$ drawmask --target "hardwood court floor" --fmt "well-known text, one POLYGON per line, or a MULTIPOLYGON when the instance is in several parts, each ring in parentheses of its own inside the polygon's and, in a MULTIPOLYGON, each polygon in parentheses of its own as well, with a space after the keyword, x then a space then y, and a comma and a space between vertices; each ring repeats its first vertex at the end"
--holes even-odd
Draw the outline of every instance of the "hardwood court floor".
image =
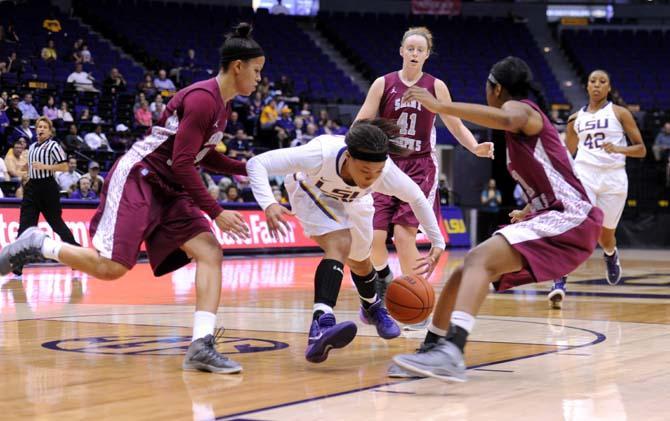
MULTIPOLYGON (((625 276, 621 286, 606 285, 601 254, 595 255, 570 277, 569 294, 563 310, 549 310, 545 295, 548 285, 532 285, 508 294, 489 294, 466 350, 470 381, 464 384, 447 384, 431 379, 397 381, 384 376, 392 355, 415 350, 424 332, 405 332, 403 337, 388 342, 377 337, 373 328, 359 324, 359 335, 347 349, 333 351, 327 361, 316 366, 303 360, 313 292, 313 274, 318 257, 251 257, 225 260, 220 324, 226 327, 225 342, 218 347, 245 366, 242 375, 218 375, 180 371, 183 352, 190 339, 194 296, 194 266, 156 280, 146 264, 139 264, 121 280, 106 282, 75 274, 59 265, 28 268, 22 279, 0 278, 0 419, 156 419, 335 420, 668 420, 665 402, 670 393, 670 251, 622 251, 625 276)), ((357 320, 357 298, 347 275, 336 310, 338 320, 357 320)), ((432 280, 438 291, 452 268, 462 262, 463 251, 449 252, 432 280)))

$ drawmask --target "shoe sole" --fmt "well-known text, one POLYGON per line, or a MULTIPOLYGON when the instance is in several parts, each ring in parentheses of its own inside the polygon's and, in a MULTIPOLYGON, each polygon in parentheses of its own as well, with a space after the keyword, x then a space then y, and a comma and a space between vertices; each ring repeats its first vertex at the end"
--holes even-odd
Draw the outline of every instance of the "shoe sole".
POLYGON ((411 324, 403 326, 402 330, 407 331, 421 331, 427 329, 428 325, 430 324, 431 320, 432 319, 428 318, 425 321, 413 324, 411 324))
POLYGON ((396 357, 394 357, 392 361, 402 368, 410 372, 419 374, 424 377, 428 377, 435 378, 442 381, 447 382, 465 383, 468 379, 458 377, 451 375, 443 375, 437 374, 431 371, 422 369, 412 365, 406 363, 396 357))
POLYGON ((242 367, 222 368, 214 367, 206 364, 195 362, 188 363, 184 362, 181 368, 185 371, 193 371, 210 372, 216 374, 234 374, 239 373, 243 371, 242 367))
POLYGON ((335 332, 326 332, 317 344, 311 346, 315 346, 319 345, 319 348, 308 348, 305 357, 309 362, 316 363, 320 363, 326 360, 330 351, 333 349, 343 348, 353 341, 357 333, 357 327, 355 323, 351 322, 335 332))
POLYGON ((558 292, 560 293, 549 293, 548 298, 550 304, 552 309, 558 309, 556 310, 562 309, 562 302, 564 298, 565 294, 566 293, 562 293, 558 292))

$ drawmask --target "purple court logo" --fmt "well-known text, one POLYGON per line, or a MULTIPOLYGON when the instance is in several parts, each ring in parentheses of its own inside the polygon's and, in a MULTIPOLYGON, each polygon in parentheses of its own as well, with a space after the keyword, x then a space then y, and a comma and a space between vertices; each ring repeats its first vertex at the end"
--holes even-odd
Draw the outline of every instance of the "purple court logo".
MULTIPOLYGON (((107 336, 80 338, 64 339, 42 343, 43 348, 59 351, 109 355, 158 355, 167 356, 184 355, 191 341, 191 336, 129 335, 124 336, 107 336)), ((283 349, 288 347, 288 343, 264 339, 236 337, 221 337, 215 348, 222 354, 230 354, 264 352, 283 349)))

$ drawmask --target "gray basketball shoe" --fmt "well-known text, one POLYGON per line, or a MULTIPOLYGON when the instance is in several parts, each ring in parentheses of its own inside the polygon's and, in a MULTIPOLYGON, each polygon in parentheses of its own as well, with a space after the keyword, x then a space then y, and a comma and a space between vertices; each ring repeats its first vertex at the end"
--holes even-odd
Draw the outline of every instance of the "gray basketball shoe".
POLYGON ((467 380, 466 371, 463 355, 456 345, 442 338, 438 342, 435 346, 423 353, 398 355, 392 360, 402 368, 414 373, 439 379, 445 381, 464 382, 467 380))
POLYGON ((36 262, 43 260, 41 249, 43 243, 46 236, 43 231, 34 226, 25 231, 12 243, 0 250, 0 275, 5 275, 15 270, 20 272, 25 264, 36 262))
POLYGON ((242 366, 236 362, 221 354, 215 348, 216 342, 223 334, 223 329, 218 329, 214 336, 208 335, 203 338, 199 338, 191 343, 186 353, 182 367, 185 370, 195 370, 204 371, 221 374, 232 374, 242 372, 242 366))

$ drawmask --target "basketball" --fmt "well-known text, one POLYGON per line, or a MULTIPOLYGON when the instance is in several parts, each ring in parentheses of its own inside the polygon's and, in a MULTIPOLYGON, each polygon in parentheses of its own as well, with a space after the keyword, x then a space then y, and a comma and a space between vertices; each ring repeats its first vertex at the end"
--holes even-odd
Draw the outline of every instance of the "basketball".
POLYGON ((425 320, 431 313, 434 305, 435 297, 433 288, 424 278, 418 275, 412 275, 410 276, 402 276, 394 279, 388 287, 385 299, 386 306, 391 316, 399 322, 409 324, 419 323, 425 320))

